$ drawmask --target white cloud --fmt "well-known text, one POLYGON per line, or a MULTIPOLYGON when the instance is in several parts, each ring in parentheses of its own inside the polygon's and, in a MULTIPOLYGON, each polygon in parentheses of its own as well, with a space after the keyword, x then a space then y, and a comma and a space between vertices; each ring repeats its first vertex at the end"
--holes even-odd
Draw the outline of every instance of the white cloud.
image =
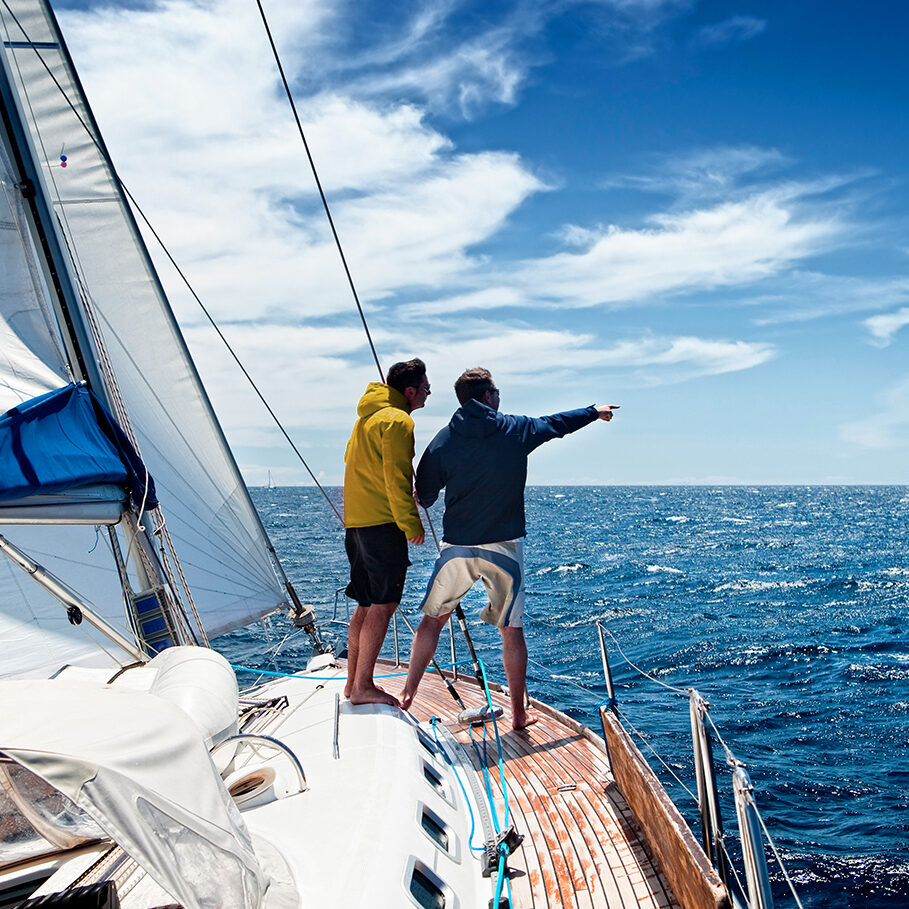
POLYGON ((881 396, 881 409, 876 413, 863 419, 847 422, 839 426, 839 435, 843 440, 866 449, 884 449, 906 446, 909 442, 909 375, 885 391, 881 396))
POLYGON ((656 296, 748 284, 777 274, 799 261, 835 247, 844 241, 848 225, 838 213, 810 210, 791 187, 761 192, 743 200, 677 214, 654 215, 651 228, 635 230, 610 227, 602 230, 585 251, 560 253, 550 257, 524 263, 515 278, 536 300, 571 306, 620 305, 650 301, 656 296))
POLYGON ((887 346, 892 342, 894 336, 900 329, 909 324, 909 307, 904 307, 895 312, 874 316, 867 319, 863 323, 872 335, 873 342, 882 347, 887 346))
POLYGON ((614 176, 603 182, 603 188, 630 187, 649 192, 668 193, 676 200, 685 201, 722 198, 728 200, 731 193, 742 194, 741 184, 744 177, 751 178, 778 169, 790 161, 776 149, 751 146, 721 146, 712 148, 659 156, 650 170, 640 174, 614 176))
POLYGON ((763 364, 775 356, 775 348, 770 344, 759 342, 729 341, 691 337, 649 338, 623 342, 594 356, 594 361, 603 366, 616 367, 685 367, 688 376, 716 374, 744 370, 763 364))
MULTIPOLYGON (((372 325, 372 334, 386 368, 393 362, 420 355, 426 362, 435 394, 452 399, 453 380, 466 369, 479 364, 492 370, 500 384, 513 394, 534 396, 543 375, 547 386, 564 379, 569 387, 594 389, 607 372, 611 382, 657 385, 682 381, 695 377, 750 369, 766 362, 776 354, 772 344, 699 338, 650 336, 604 344, 592 334, 507 324, 473 319, 461 325, 450 325, 443 334, 429 326, 408 322, 406 333, 372 325)), ((351 321, 350 325, 333 327, 259 323, 225 326, 225 335, 279 417, 291 427, 319 426, 323 433, 349 428, 353 405, 367 383, 378 378, 374 363, 364 355, 367 344, 362 329, 351 321), (330 387, 331 395, 317 391, 330 387)), ((264 433, 273 433, 271 421, 251 391, 247 391, 238 369, 209 326, 188 329, 186 338, 217 410, 235 440, 250 445, 264 433)))
MULTIPOLYGON (((279 90, 262 28, 250 9, 234 0, 216 0, 206 6, 177 2, 142 10, 102 9, 66 14, 67 34, 110 148, 125 181, 217 317, 224 320, 348 311, 350 296, 291 114, 279 90)), ((298 107, 361 297, 376 300, 401 287, 438 285, 452 280, 469 265, 466 248, 489 239, 528 196, 545 188, 514 153, 456 154, 449 139, 427 124, 424 111, 414 105, 322 92, 298 98, 298 107)), ((289 60, 304 60, 327 53, 323 30, 335 24, 331 7, 313 1, 300 5, 274 5, 282 39, 295 50, 289 60)), ((181 308, 179 289, 174 294, 180 315, 196 318, 190 309, 181 308)), ((166 265, 161 269, 169 289, 175 288, 166 265)))
POLYGON ((705 26, 698 31, 693 40, 695 46, 708 47, 741 43, 751 39, 762 33, 766 29, 767 21, 750 16, 739 15, 730 17, 720 22, 705 26))
POLYGON ((760 326, 812 320, 824 317, 845 315, 859 312, 888 309, 899 303, 909 300, 909 279, 863 278, 798 270, 792 270, 771 283, 759 294, 750 297, 746 303, 760 309, 762 314, 754 319, 754 323, 760 326))
POLYGON ((512 47, 514 36, 510 30, 501 29, 492 31, 468 42, 447 50, 444 54, 378 75, 370 74, 356 82, 354 86, 358 93, 379 96, 403 93, 422 98, 431 109, 444 110, 453 106, 467 119, 489 104, 512 105, 526 76, 527 65, 512 47))

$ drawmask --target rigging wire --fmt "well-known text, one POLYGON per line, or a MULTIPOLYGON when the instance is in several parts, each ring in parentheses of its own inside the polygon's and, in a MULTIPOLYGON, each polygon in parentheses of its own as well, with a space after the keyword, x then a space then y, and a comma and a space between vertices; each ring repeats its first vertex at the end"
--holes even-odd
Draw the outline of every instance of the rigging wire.
POLYGON ((380 381, 384 383, 385 377, 372 338, 352 275, 348 265, 334 221, 319 177, 285 73, 261 0, 256 1, 260 14, 284 88, 289 103, 311 168, 332 234, 355 302, 358 310, 367 339, 380 376, 380 381))
POLYGON ((650 744, 647 740, 646 736, 631 723, 626 714, 615 708, 618 714, 626 725, 637 735, 640 740, 650 751, 663 766, 681 788, 698 804, 698 798, 684 783, 668 764, 650 744))
POLYGON ((279 430, 294 452, 338 518, 343 523, 343 518, 337 507, 321 484, 254 380, 244 365, 183 271, 129 190, 118 176, 117 179, 121 188, 190 293, 214 329, 279 430))
POLYGON ((795 889, 794 884, 784 864, 781 856, 766 826, 761 814, 752 800, 752 804, 761 827, 769 843, 789 888, 799 908, 804 909, 795 889))

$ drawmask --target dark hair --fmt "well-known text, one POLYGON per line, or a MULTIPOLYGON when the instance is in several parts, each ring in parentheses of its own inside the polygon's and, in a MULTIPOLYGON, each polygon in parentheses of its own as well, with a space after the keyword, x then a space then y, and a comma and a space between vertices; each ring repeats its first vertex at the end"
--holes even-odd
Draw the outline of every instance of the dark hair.
POLYGON ((494 386, 491 374, 487 369, 476 367, 465 371, 456 381, 454 387, 459 403, 463 404, 472 399, 481 400, 486 392, 492 390, 494 386))
POLYGON ((392 365, 387 374, 386 384, 403 394, 406 387, 419 387, 426 374, 426 365, 421 359, 415 358, 405 362, 399 362, 392 365))

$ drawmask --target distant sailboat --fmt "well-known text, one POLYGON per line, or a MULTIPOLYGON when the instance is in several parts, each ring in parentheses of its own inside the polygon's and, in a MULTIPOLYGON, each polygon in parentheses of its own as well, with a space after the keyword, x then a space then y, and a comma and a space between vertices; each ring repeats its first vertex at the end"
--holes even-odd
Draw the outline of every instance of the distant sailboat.
POLYGON ((266 488, 270 490, 276 488, 274 483, 273 483, 271 471, 269 470, 268 472, 266 488))

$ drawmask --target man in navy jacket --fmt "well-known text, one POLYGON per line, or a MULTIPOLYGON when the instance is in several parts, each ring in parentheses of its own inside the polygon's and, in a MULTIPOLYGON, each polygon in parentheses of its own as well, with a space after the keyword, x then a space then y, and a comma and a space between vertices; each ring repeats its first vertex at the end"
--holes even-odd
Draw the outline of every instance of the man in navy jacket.
POLYGON ((599 419, 609 422, 616 406, 597 405, 538 418, 498 413, 499 393, 488 370, 474 367, 460 376, 454 387, 461 406, 446 427, 437 434, 421 458, 416 475, 416 492, 420 503, 429 508, 445 488, 442 547, 422 605, 424 616, 414 638, 409 670, 401 701, 403 709, 410 707, 420 681, 434 653, 441 631, 456 606, 477 579, 483 578, 490 602, 481 612, 481 619, 500 628, 503 644, 503 659, 512 707, 512 728, 523 728, 536 721, 525 709, 527 651, 522 626, 524 593, 522 544, 525 533, 524 488, 526 483, 528 454, 545 442, 569 434, 599 419))

